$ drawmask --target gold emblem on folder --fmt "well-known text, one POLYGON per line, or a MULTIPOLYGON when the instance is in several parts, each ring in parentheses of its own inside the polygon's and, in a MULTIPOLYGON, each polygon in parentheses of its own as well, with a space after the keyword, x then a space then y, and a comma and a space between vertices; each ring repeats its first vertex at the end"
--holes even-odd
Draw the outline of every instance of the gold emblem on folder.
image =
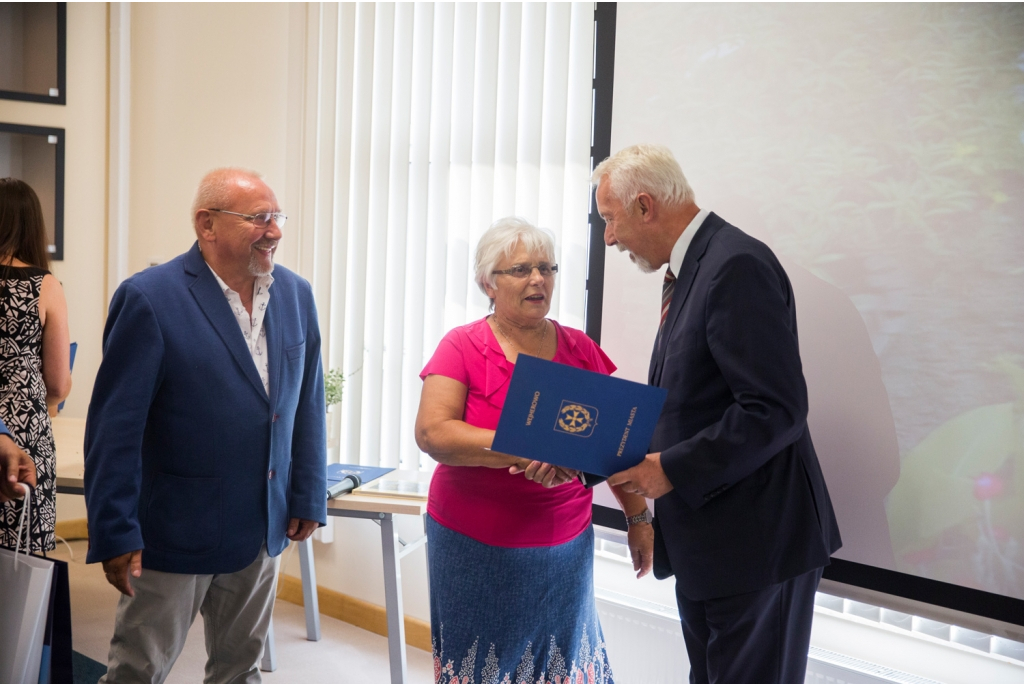
POLYGON ((559 411, 554 430, 581 437, 590 437, 597 423, 598 411, 596 407, 566 400, 563 400, 559 411))

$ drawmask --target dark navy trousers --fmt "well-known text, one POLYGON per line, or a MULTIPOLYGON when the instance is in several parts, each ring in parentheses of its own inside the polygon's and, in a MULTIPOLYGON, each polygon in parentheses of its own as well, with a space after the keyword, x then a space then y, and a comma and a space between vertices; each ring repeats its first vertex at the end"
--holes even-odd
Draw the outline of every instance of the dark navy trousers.
POLYGON ((822 568, 804 574, 753 592, 701 601, 689 600, 680 593, 677 585, 676 594, 690 666, 690 683, 804 683, 813 615, 815 593, 822 575, 822 568))

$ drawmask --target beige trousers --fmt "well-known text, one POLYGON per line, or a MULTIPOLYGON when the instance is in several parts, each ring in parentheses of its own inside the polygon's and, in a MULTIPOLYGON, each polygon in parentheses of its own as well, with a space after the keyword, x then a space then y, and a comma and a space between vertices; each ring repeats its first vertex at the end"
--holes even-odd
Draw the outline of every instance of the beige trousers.
POLYGON ((116 613, 116 622, 108 659, 108 672, 100 683, 163 683, 180 653, 197 612, 201 612, 204 620, 207 655, 204 683, 261 683, 261 676, 258 667, 269 628, 274 602, 279 557, 270 558, 264 545, 257 559, 248 567, 235 573, 211 575, 176 574, 144 569, 140 577, 131 579, 135 597, 121 596, 116 613))

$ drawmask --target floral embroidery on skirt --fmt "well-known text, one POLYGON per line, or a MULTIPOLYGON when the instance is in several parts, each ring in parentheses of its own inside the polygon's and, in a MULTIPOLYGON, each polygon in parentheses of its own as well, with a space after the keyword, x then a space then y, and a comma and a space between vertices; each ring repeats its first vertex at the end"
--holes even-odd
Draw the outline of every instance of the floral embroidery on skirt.
MULTIPOLYGON (((513 681, 511 671, 502 672, 496 655, 495 644, 491 643, 478 680, 474 680, 479 642, 474 642, 461 662, 458 674, 455 673, 455 664, 453 659, 445 660, 445 655, 435 642, 433 646, 434 675, 436 683, 575 683, 613 683, 604 643, 600 641, 591 651, 585 625, 577 658, 568 667, 554 636, 551 636, 546 667, 539 670, 532 651, 532 643, 528 643, 526 649, 520 658, 513 681)), ((439 630, 443 635, 443 624, 439 630)))
POLYGON ((612 675, 596 609, 593 591, 593 531, 590 527, 570 542, 550 547, 528 548, 501 548, 477 542, 428 518, 428 550, 434 678, 436 683, 613 683, 612 675))

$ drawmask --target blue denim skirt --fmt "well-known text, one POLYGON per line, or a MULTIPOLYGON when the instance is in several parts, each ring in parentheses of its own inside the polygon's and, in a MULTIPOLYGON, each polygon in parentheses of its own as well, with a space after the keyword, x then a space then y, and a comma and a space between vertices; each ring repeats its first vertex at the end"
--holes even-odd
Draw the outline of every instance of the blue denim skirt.
POLYGON ((590 526, 572 541, 551 547, 505 548, 483 544, 446 527, 427 516, 431 624, 435 683, 613 683, 594 598, 593 577, 594 532, 590 526))

